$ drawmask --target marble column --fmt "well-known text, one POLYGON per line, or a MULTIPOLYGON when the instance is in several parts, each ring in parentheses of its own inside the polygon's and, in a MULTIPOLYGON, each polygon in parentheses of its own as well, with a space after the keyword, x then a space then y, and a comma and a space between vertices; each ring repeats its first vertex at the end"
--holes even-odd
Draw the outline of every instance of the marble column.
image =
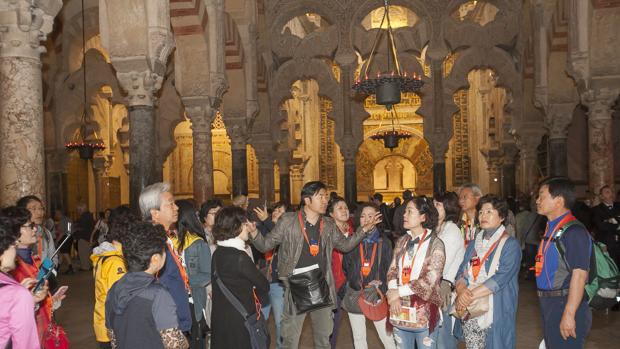
POLYGON ((279 159, 278 163, 279 165, 279 172, 280 194, 280 200, 292 204, 298 204, 291 201, 291 183, 289 162, 283 159, 279 159))
POLYGON ((52 30, 54 18, 62 6, 62 0, 44 0, 31 4, 25 1, 0 0, 0 164, 0 206, 14 205, 19 198, 25 195, 36 195, 45 200, 45 171, 42 90, 42 78, 40 54, 46 50, 39 42, 46 40, 46 35, 52 30))
POLYGON ((107 207, 106 206, 105 183, 106 183, 107 171, 109 168, 109 164, 105 156, 98 156, 93 159, 92 164, 93 171, 95 182, 95 198, 96 212, 100 212, 104 211, 107 207))
POLYGON ((233 186, 233 195, 238 195, 240 194, 247 195, 248 191, 247 164, 247 150, 245 146, 243 148, 239 147, 232 147, 232 164, 233 186))
POLYGON ((519 190, 530 196, 536 189, 536 185, 541 178, 541 174, 536 165, 537 161, 537 150, 545 133, 544 129, 540 128, 532 128, 519 131, 516 143, 519 150, 518 165, 518 174, 519 190))
POLYGON ((344 162, 345 180, 345 199, 347 203, 352 204, 357 202, 357 173, 355 157, 347 157, 344 162))
POLYGON ((434 193, 441 193, 446 191, 446 165, 445 161, 443 162, 433 162, 433 189, 434 193))
POLYGON ((259 197, 261 201, 267 201, 268 205, 274 202, 274 160, 273 155, 269 154, 264 154, 257 152, 259 175, 259 197))
POLYGON ((549 166, 549 176, 568 176, 568 168, 567 159, 568 153, 567 146, 568 128, 572 120, 573 114, 576 104, 574 103, 550 103, 546 109, 545 121, 549 134, 549 146, 548 150, 549 166))
POLYGON ((212 139, 212 133, 211 126, 217 110, 213 108, 208 101, 199 102, 198 105, 190 105, 187 100, 183 100, 186 104, 186 113, 192 122, 193 152, 193 189, 194 199, 196 203, 202 203, 209 199, 213 198, 214 192, 213 160, 212 139))
POLYGON ((502 160, 502 155, 501 150, 497 149, 482 149, 481 151, 486 160, 487 168, 489 175, 489 188, 488 193, 492 194, 501 195, 501 185, 500 180, 502 160))
POLYGON ((156 129, 155 124, 155 115, 153 106, 141 105, 128 107, 130 127, 130 147, 129 151, 130 169, 130 203, 132 207, 137 208, 140 192, 147 186, 156 182, 157 178, 156 173, 155 166, 157 158, 156 153, 158 149, 155 136, 156 129))
POLYGON ((598 193, 601 187, 609 184, 613 190, 614 182, 614 136, 612 133, 613 127, 612 108, 618 97, 620 89, 605 89, 590 90, 585 93, 583 99, 589 107, 588 116, 589 170, 589 188, 592 193, 598 193))
POLYGON ((503 146, 503 152, 504 154, 501 166, 501 194, 504 199, 509 197, 516 198, 516 158, 518 151, 518 149, 514 143, 510 143, 503 146))

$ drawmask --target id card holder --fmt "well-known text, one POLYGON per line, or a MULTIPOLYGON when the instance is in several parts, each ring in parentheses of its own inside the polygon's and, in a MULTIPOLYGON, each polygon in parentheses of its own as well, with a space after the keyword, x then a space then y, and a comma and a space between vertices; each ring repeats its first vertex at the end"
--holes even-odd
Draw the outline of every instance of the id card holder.
POLYGON ((313 256, 317 256, 319 252, 319 246, 317 240, 312 239, 309 243, 309 250, 311 255, 313 256))
POLYGON ((369 262, 364 262, 361 269, 363 276, 366 277, 370 274, 371 270, 371 266, 369 262))
POLYGON ((410 267, 405 267, 402 269, 401 280, 403 285, 409 284, 411 279, 411 274, 412 268, 410 267))
POLYGON ((534 268, 536 277, 540 276, 540 275, 542 272, 543 267, 544 263, 544 255, 540 254, 537 254, 535 258, 535 266, 534 268))

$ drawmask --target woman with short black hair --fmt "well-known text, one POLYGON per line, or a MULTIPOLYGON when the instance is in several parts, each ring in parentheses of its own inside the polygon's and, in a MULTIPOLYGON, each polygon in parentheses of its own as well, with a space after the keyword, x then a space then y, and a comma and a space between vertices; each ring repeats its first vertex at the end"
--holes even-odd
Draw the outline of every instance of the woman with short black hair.
POLYGON ((407 204, 404 215, 403 226, 407 231, 398 241, 395 248, 391 265, 387 277, 389 290, 387 296, 390 307, 390 320, 394 327, 394 337, 398 349, 413 348, 416 344, 419 349, 435 349, 438 334, 437 327, 439 325, 442 302, 440 291, 440 287, 445 260, 445 254, 444 243, 437 236, 438 213, 431 198, 415 197, 407 204))
POLYGON ((518 273, 520 268, 521 256, 520 244, 506 232, 504 223, 509 214, 508 203, 494 195, 490 194, 482 197, 478 204, 478 218, 481 230, 467 247, 464 257, 456 276, 456 289, 457 297, 455 303, 457 314, 475 313, 475 303, 483 302, 488 304, 488 310, 481 312, 474 317, 470 316, 456 324, 455 334, 459 335, 462 331, 468 349, 475 349, 514 348, 516 344, 515 322, 518 299, 518 273))
MULTIPOLYGON (((250 233, 255 232, 256 228, 254 223, 249 222, 246 212, 243 208, 231 206, 222 208, 216 215, 213 230, 213 235, 218 246, 213 255, 212 264, 212 273, 214 280, 218 278, 232 293, 242 305, 250 316, 261 316, 261 300, 266 298, 269 291, 269 282, 258 270, 247 254, 245 248, 250 233)), ((216 349, 238 348, 243 349, 251 347, 249 334, 244 324, 245 320, 228 299, 216 281, 213 281, 213 304, 211 324, 212 331, 211 338, 211 348, 216 349)))

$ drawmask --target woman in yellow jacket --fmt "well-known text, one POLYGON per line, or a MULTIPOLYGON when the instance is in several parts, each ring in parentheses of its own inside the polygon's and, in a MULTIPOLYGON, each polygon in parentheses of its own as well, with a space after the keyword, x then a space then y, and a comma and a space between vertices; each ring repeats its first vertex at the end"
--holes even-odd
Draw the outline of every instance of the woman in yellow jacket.
POLYGON ((110 338, 108 336, 105 324, 105 303, 108 291, 116 281, 118 281, 126 272, 126 267, 122 252, 122 237, 126 235, 125 232, 129 222, 138 219, 130 211, 128 206, 119 206, 112 211, 109 218, 110 224, 110 229, 104 242, 94 249, 90 258, 92 263, 95 282, 95 305, 94 310, 93 323, 96 339, 100 348, 104 349, 111 348, 110 338))

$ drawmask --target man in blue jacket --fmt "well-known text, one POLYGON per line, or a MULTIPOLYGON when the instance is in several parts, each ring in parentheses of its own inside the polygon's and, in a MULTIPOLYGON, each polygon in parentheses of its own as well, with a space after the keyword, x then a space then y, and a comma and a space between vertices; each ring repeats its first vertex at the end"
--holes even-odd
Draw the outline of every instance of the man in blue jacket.
MULTIPOLYGON (((179 320, 179 328, 187 334, 191 330, 192 322, 189 301, 189 285, 186 273, 179 257, 174 250, 171 239, 168 236, 166 250, 166 259, 164 267, 159 273, 159 282, 167 288, 173 299, 176 306, 177 315, 179 320)), ((170 190, 170 184, 161 182, 148 186, 142 190, 139 199, 139 205, 143 220, 162 225, 169 236, 176 233, 171 230, 171 226, 178 221, 178 208, 175 203, 174 197, 170 190)))

